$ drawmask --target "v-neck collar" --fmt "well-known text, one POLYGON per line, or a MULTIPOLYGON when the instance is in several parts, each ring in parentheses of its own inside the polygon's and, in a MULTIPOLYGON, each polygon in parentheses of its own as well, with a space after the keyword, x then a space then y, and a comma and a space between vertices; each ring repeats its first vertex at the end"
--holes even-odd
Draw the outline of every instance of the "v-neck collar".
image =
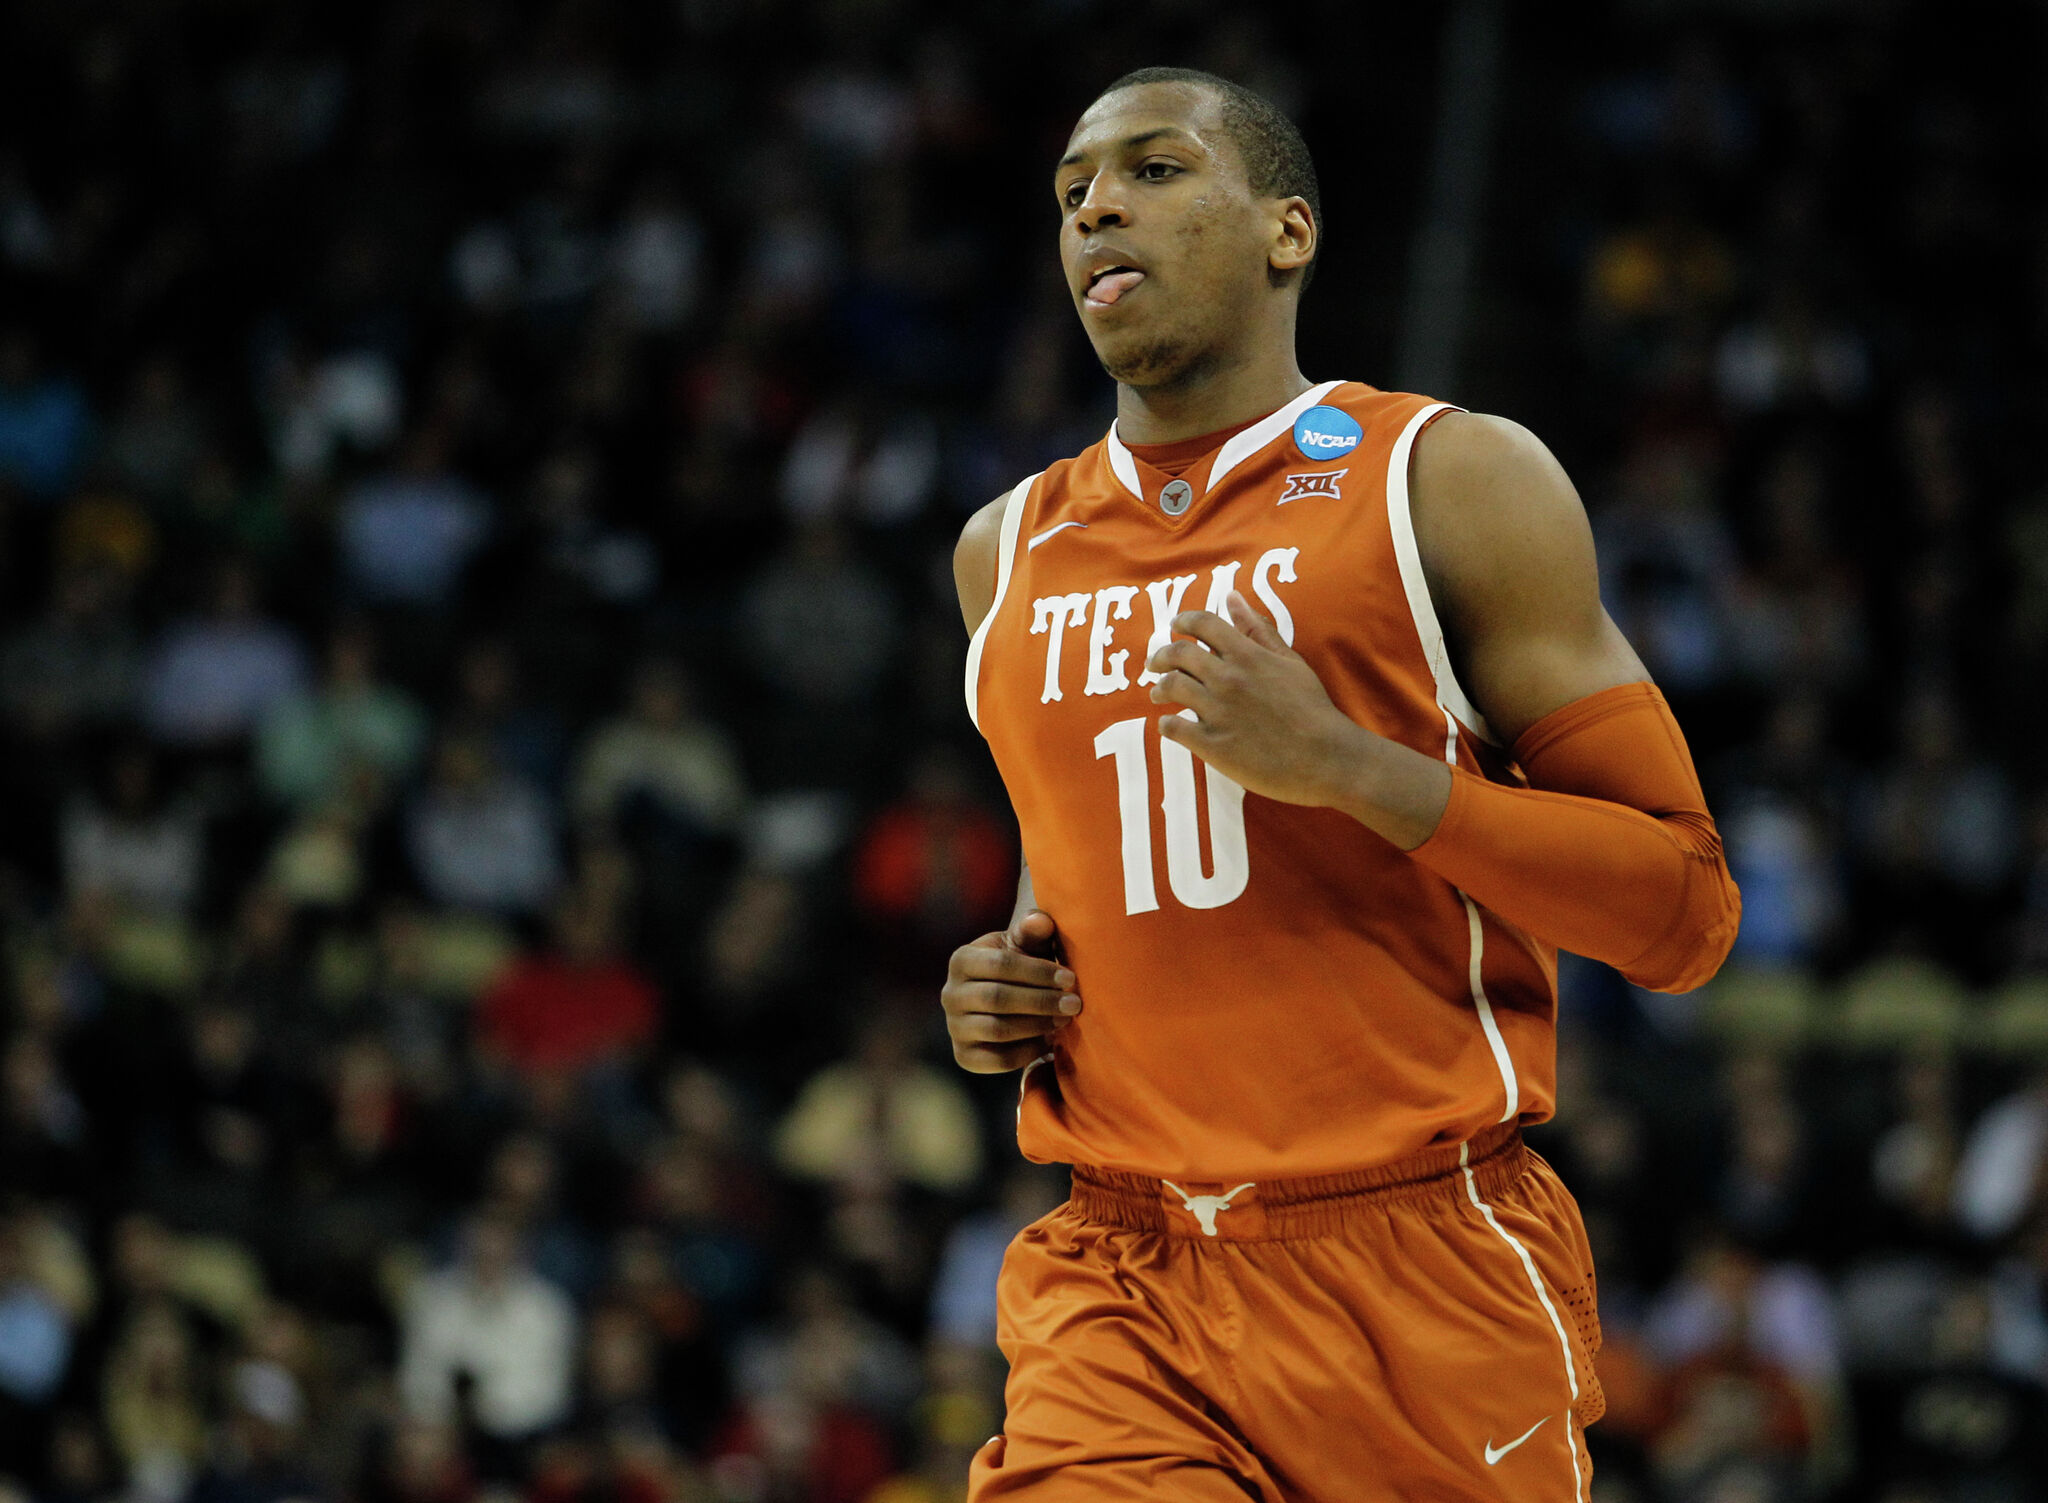
MULTIPOLYGON (((1314 386, 1280 408, 1242 429, 1219 447, 1204 476, 1197 473, 1203 467, 1197 462, 1181 476, 1195 487, 1197 497, 1208 494, 1233 469, 1292 427, 1302 413, 1321 402, 1343 382, 1335 380, 1314 386)), ((1149 505, 1136 457, 1121 439, 1114 421, 1104 441, 1110 468, 1116 479, 1134 498, 1149 505)))

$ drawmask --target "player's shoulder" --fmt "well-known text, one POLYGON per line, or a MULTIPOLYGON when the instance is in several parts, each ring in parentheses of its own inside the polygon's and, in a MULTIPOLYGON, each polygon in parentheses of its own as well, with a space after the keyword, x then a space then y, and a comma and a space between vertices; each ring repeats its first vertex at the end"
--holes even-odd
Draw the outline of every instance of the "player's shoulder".
POLYGON ((1468 602, 1509 589, 1516 581, 1539 582, 1579 573, 1592 557, 1591 531, 1581 499, 1559 461, 1536 435, 1519 423, 1491 414, 1451 411, 1431 422, 1418 438, 1409 466, 1411 513, 1421 559, 1433 589, 1443 589, 1468 602))
POLYGON ((1564 475, 1561 467, 1544 442, 1522 424, 1498 415, 1449 408, 1434 418, 1418 438, 1414 453, 1415 473, 1468 481, 1496 478, 1513 483, 1564 475))
POLYGON ((1511 419, 1489 414, 1451 410, 1435 418, 1420 432, 1409 462, 1409 488, 1415 525, 1427 560, 1433 540, 1446 543, 1456 538, 1471 547, 1481 535, 1512 548, 1515 540, 1561 528, 1575 536, 1587 528, 1583 504, 1559 461, 1533 432, 1511 419))
POLYGON ((1025 478, 978 508, 967 519, 956 542, 953 559, 956 590, 971 631, 991 607, 996 589, 1003 535, 1016 513, 1029 505, 1033 497, 1055 493, 1065 486, 1072 468, 1101 447, 1100 442, 1082 455, 1056 461, 1045 469, 1025 478))
POLYGON ((1101 456, 1106 441, 1099 441, 1077 455, 1053 461, 1042 470, 1022 479, 976 509, 966 520, 955 548, 956 570, 964 559, 979 568, 983 564, 993 568, 1005 521, 1014 506, 1022 508, 1036 498, 1056 497, 1070 488, 1091 460, 1102 466, 1101 456))
POLYGON ((1360 380, 1345 379, 1332 383, 1310 411, 1320 408, 1335 408, 1354 418, 1368 435, 1379 429, 1396 435, 1419 414, 1433 408, 1443 408, 1445 416, 1451 415, 1456 409, 1434 397, 1419 393, 1381 388, 1360 380))

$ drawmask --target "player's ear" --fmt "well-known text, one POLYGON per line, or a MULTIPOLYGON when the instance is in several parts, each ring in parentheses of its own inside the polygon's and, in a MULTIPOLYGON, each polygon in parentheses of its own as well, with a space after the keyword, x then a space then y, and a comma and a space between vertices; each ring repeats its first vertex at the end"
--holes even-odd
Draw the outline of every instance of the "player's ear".
POLYGON ((1273 239, 1268 252, 1269 267, 1276 275, 1304 270, 1315 257, 1320 233, 1312 211, 1304 198, 1291 196, 1274 203, 1273 239))

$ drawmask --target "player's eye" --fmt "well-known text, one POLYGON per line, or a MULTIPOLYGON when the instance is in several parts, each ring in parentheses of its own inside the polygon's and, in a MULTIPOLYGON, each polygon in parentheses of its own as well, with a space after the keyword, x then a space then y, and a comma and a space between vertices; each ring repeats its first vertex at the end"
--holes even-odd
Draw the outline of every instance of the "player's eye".
POLYGON ((1061 195, 1063 203, 1069 208, 1077 207, 1084 199, 1088 180, 1077 179, 1067 185, 1061 195))
POLYGON ((1137 175, 1141 180, 1162 181, 1182 171, 1178 164, 1162 160, 1146 161, 1139 167, 1137 175))

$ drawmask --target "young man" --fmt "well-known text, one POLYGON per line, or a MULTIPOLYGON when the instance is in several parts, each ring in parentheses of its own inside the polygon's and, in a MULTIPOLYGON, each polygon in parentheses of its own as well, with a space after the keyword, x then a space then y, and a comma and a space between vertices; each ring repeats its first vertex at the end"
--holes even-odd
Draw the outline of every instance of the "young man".
POLYGON ((1553 1111, 1556 947, 1607 960, 1642 985, 1679 991, 1707 980, 1732 944, 1739 904, 1677 724, 1599 602, 1590 532, 1574 489, 1544 447, 1515 424, 1347 381, 1310 385, 1294 360, 1297 305, 1318 247, 1318 190, 1299 134, 1259 98, 1207 74, 1151 69, 1120 79, 1083 114, 1055 176, 1062 262, 1087 334, 1118 387, 1118 420, 1103 442, 1025 482, 968 523, 955 562, 971 643, 965 692, 1018 813, 1027 861, 1014 923, 955 952, 943 996, 957 1061, 972 1071, 1022 1070, 1018 1138, 1028 1157, 1074 1165, 1073 1199, 1020 1235, 1003 1268, 1000 1334, 1011 1365, 1006 1426, 975 1458, 972 1498, 1229 1500, 1586 1499, 1583 1427, 1601 1413, 1592 1268, 1575 1203, 1519 1132, 1553 1111))

